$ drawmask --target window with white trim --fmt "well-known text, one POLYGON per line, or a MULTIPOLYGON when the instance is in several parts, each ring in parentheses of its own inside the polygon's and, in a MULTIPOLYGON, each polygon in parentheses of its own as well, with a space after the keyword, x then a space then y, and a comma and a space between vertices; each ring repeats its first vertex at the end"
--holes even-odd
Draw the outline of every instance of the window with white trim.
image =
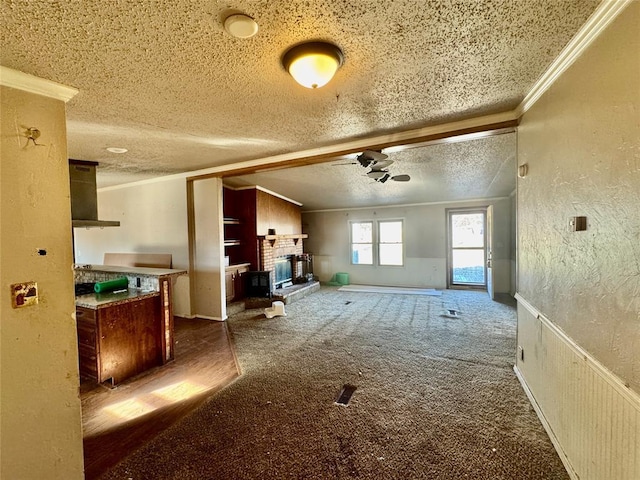
POLYGON ((402 220, 385 220, 378 222, 378 257, 379 265, 384 266, 402 266, 404 257, 403 248, 403 224, 402 220))
POLYGON ((374 265, 374 257, 378 266, 404 266, 403 220, 378 220, 374 231, 374 221, 350 221, 351 257, 351 265, 374 265))
POLYGON ((365 221, 363 222, 350 222, 351 232, 351 263, 355 265, 373 265, 373 221, 365 221))

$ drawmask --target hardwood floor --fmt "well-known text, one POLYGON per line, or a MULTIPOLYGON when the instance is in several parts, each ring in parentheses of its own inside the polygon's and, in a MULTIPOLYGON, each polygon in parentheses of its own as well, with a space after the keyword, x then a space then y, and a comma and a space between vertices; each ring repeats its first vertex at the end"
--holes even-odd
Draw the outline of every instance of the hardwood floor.
POLYGON ((175 317, 175 360, 167 365, 155 368, 124 382, 113 389, 91 382, 82 382, 80 386, 83 418, 85 475, 86 480, 96 479, 115 464, 197 407, 210 396, 232 382, 240 373, 226 323, 199 319, 188 319, 175 317))

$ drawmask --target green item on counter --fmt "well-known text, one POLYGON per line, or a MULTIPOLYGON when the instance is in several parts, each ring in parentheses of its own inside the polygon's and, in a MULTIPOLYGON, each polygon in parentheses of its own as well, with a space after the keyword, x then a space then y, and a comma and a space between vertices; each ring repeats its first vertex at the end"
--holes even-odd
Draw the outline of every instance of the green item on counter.
POLYGON ((94 287, 94 291, 97 293, 103 293, 108 292, 119 289, 126 288, 128 287, 128 279, 125 277, 116 279, 103 282, 97 282, 94 287))

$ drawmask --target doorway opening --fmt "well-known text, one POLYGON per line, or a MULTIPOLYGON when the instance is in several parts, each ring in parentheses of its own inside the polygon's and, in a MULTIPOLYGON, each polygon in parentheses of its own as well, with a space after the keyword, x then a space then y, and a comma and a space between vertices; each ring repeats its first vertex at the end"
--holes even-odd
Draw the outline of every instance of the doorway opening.
POLYGON ((448 209, 447 213, 448 229, 448 259, 447 278, 448 288, 479 288, 486 289, 488 281, 487 266, 487 214, 486 209, 448 209))

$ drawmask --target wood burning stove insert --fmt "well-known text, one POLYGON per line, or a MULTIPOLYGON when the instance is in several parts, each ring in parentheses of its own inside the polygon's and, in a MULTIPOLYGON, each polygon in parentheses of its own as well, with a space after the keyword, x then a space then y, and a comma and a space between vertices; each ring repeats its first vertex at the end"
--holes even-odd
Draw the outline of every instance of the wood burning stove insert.
POLYGON ((286 256, 275 258, 274 265, 274 273, 275 271, 274 284, 275 288, 280 288, 287 287, 293 285, 293 268, 292 261, 295 256, 290 255, 286 256))
POLYGON ((248 297, 261 297, 272 298, 272 292, 271 271, 251 271, 246 273, 247 282, 246 287, 246 293, 248 297))

